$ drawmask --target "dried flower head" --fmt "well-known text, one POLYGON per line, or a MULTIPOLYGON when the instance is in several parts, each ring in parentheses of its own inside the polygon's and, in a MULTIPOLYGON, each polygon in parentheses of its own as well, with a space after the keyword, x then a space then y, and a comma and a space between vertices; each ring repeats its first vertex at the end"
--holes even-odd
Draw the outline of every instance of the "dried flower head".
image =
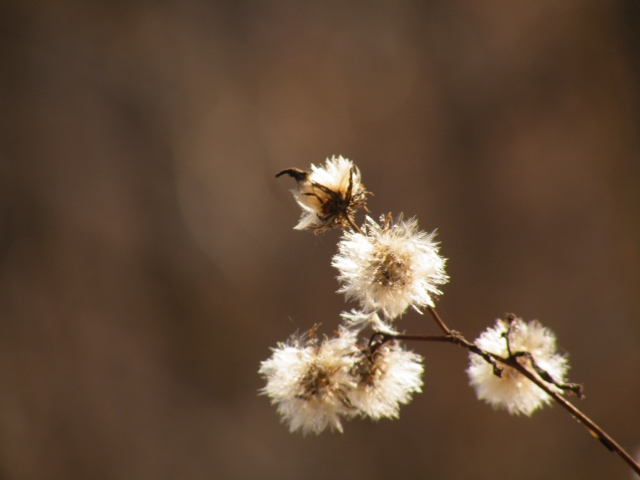
MULTIPOLYGON (((522 319, 516 318, 511 322, 504 320, 497 320, 495 327, 486 329, 475 342, 477 346, 486 351, 505 358, 522 351, 528 354, 517 357, 522 366, 534 372, 532 360, 557 383, 563 383, 569 367, 566 358, 556 352, 556 339, 553 333, 536 321, 525 323, 522 319)), ((510 413, 530 415, 538 408, 551 402, 552 398, 540 388, 513 368, 504 366, 501 377, 494 374, 493 367, 478 355, 470 353, 470 365, 467 370, 471 384, 475 389, 479 399, 484 400, 495 408, 506 408, 510 413)), ((561 394, 562 390, 552 383, 548 383, 549 388, 561 394)))
POLYGON ((421 377, 423 372, 422 357, 415 353, 405 350, 396 342, 388 342, 365 353, 354 367, 354 374, 358 380, 357 388, 350 393, 349 397, 351 404, 359 409, 361 414, 367 415, 376 420, 384 417, 391 418, 398 418, 400 405, 410 403, 413 393, 421 392, 422 382, 421 377))
POLYGON ((277 411, 290 426, 290 431, 302 430, 303 434, 312 433, 319 434, 328 426, 342 432, 340 415, 353 416, 357 411, 350 404, 348 394, 355 386, 355 381, 351 373, 353 366, 360 354, 360 350, 356 345, 356 333, 343 328, 337 337, 318 341, 312 336, 292 336, 287 343, 279 343, 270 359, 262 362, 259 372, 267 380, 267 384, 260 392, 269 396, 273 404, 277 404, 277 411))
POLYGON ((382 226, 367 216, 362 232, 345 231, 338 245, 338 251, 331 264, 340 271, 338 278, 341 284, 340 293, 344 293, 348 299, 357 300, 366 313, 381 310, 387 319, 392 319, 402 314, 410 306, 416 308, 434 305, 432 297, 441 293, 437 286, 447 282, 448 278, 444 271, 445 259, 439 256, 437 243, 433 241, 435 233, 428 234, 418 230, 417 220, 412 219, 405 221, 401 218, 393 225, 388 215, 382 226))
POLYGON ((297 202, 303 210, 301 219, 294 228, 300 230, 308 228, 313 229, 318 234, 334 227, 346 227, 354 225, 354 213, 361 207, 366 207, 366 196, 367 192, 361 182, 360 170, 349 160, 339 156, 327 160, 324 166, 311 165, 311 173, 294 168, 286 169, 278 173, 276 177, 286 174, 294 178, 298 184, 298 190, 291 190, 297 202))

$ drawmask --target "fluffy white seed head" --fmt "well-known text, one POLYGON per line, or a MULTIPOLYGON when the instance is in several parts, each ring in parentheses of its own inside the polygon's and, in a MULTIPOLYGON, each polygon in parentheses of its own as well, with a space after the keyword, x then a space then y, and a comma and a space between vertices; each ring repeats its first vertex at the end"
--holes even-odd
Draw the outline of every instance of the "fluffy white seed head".
POLYGON ((389 334, 394 334, 398 333, 390 324, 390 323, 381 319, 377 312, 367 312, 367 313, 357 310, 352 309, 351 312, 342 312, 341 316, 346 327, 355 330, 359 332, 368 326, 373 330, 377 332, 389 334))
POLYGON ((382 311, 386 319, 392 319, 402 314, 409 306, 418 307, 433 306, 433 296, 441 293, 437 286, 447 282, 448 278, 444 271, 445 261, 438 253, 438 245, 433 240, 435 233, 428 234, 418 230, 417 220, 412 219, 405 221, 400 218, 394 225, 385 220, 382 226, 367 216, 362 233, 346 230, 338 245, 338 251, 331 264, 339 270, 340 292, 345 294, 348 299, 357 300, 366 312, 382 311))
POLYGON ((299 187, 291 192, 302 209, 302 215, 300 221, 294 228, 300 230, 309 228, 319 233, 337 226, 346 227, 353 223, 353 217, 358 208, 366 204, 366 191, 361 182, 360 170, 348 159, 338 156, 327 160, 324 166, 311 165, 311 171, 307 172, 295 169, 289 169, 282 171, 278 175, 287 174, 295 178, 299 187))
POLYGON ((327 426, 342 432, 341 415, 352 416, 357 412, 349 403, 348 394, 356 385, 351 371, 360 354, 360 350, 356 345, 356 333, 343 328, 335 338, 319 341, 294 335, 285 343, 280 343, 268 360, 262 362, 259 372, 267 380, 267 384, 261 392, 269 396, 283 420, 289 423, 291 432, 301 430, 303 434, 312 433, 320 434, 327 426))
POLYGON ((413 393, 421 392, 423 367, 422 362, 422 357, 415 353, 404 349, 396 342, 386 344, 380 347, 372 354, 364 355, 356 365, 355 370, 358 381, 356 389, 352 390, 349 396, 351 404, 359 409, 361 414, 369 416, 375 420, 382 418, 398 418, 400 405, 410 403, 413 393))
MULTIPOLYGON (((486 351, 507 358, 509 354, 507 343, 507 337, 511 353, 528 352, 539 367, 548 373, 555 382, 564 383, 568 367, 566 358, 556 352, 556 338, 552 332, 535 321, 527 323, 520 319, 515 319, 511 324, 504 320, 498 320, 493 328, 488 328, 475 342, 477 346, 486 351)), ((470 353, 470 365, 467 370, 471 384, 475 389, 478 398, 487 402, 497 409, 506 409, 509 413, 530 415, 538 408, 551 402, 552 398, 531 381, 512 368, 500 365, 504 368, 501 377, 496 376, 491 365, 478 355, 470 353)), ((533 371, 529 360, 525 355, 517 360, 526 368, 533 371)), ((548 383, 548 387, 562 394, 561 389, 552 384, 548 383)))

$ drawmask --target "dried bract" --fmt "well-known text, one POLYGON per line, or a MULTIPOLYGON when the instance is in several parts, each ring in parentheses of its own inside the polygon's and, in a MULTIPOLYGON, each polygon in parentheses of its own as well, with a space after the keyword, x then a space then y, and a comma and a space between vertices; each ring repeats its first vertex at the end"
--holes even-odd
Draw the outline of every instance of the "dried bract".
POLYGON ((292 192, 297 202, 303 210, 300 221, 294 228, 300 230, 310 228, 316 233, 320 233, 335 227, 354 227, 354 214, 361 207, 366 208, 366 196, 367 192, 361 182, 360 170, 348 159, 338 156, 327 160, 324 166, 316 166, 312 164, 310 173, 293 167, 279 172, 276 177, 287 174, 297 181, 298 188, 292 192))

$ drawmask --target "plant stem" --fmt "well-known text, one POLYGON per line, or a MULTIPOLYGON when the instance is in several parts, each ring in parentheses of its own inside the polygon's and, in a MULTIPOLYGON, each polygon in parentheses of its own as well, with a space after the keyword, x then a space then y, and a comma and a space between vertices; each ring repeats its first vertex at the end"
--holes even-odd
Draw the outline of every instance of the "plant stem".
POLYGON ((499 376, 501 368, 496 366, 496 362, 508 367, 514 368, 544 391, 566 410, 609 450, 619 455, 636 473, 640 475, 640 464, 611 437, 600 427, 571 403, 552 389, 536 374, 530 371, 524 366, 519 363, 516 356, 506 358, 483 350, 474 343, 468 341, 459 333, 448 328, 433 307, 427 307, 441 330, 446 334, 441 335, 399 334, 376 334, 383 336, 384 341, 392 339, 415 341, 431 341, 452 343, 462 347, 473 353, 480 355, 494 367, 494 373, 499 376))
POLYGON ((438 325, 444 332, 446 335, 450 335, 451 331, 442 320, 433 306, 428 306, 428 309, 431 314, 438 325))
POLYGON ((352 229, 358 233, 362 235, 364 235, 363 231, 356 225, 352 218, 347 215, 346 214, 346 219, 352 229))
POLYGON ((619 455, 634 471, 640 475, 640 465, 635 461, 631 455, 627 452, 611 437, 600 427, 571 403, 552 389, 542 380, 523 366, 513 357, 505 359, 495 355, 492 355, 496 360, 515 369, 534 383, 543 390, 565 409, 570 412, 572 416, 586 427, 588 431, 604 445, 609 450, 619 455))

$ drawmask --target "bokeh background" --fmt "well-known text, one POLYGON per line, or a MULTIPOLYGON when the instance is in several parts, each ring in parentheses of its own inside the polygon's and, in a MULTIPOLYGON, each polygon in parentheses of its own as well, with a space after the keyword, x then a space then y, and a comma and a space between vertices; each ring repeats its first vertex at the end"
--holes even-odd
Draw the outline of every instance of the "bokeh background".
MULTIPOLYGON (((273 178, 280 169, 317 163, 339 153, 359 164, 375 215, 390 211, 418 217, 422 228, 438 232, 451 279, 437 308, 450 325, 472 339, 506 311, 541 321, 557 333, 562 351, 570 352, 571 379, 585 384, 587 397, 578 405, 633 453, 640 450, 640 6, 637 1, 330 1, 8 1, 0 3, 0 479, 542 479, 631 479, 630 470, 557 406, 537 412, 530 418, 512 417, 477 401, 467 384, 465 352, 450 345, 413 345, 425 358, 424 393, 403 409, 398 421, 351 420, 343 432, 304 437, 289 432, 260 390, 259 364, 279 341, 321 322, 321 333, 331 334, 345 308, 330 264, 339 232, 319 236, 292 230, 300 214, 289 193, 293 180, 273 178)), ((398 325, 409 332, 437 333, 428 317, 409 312, 398 325)))

